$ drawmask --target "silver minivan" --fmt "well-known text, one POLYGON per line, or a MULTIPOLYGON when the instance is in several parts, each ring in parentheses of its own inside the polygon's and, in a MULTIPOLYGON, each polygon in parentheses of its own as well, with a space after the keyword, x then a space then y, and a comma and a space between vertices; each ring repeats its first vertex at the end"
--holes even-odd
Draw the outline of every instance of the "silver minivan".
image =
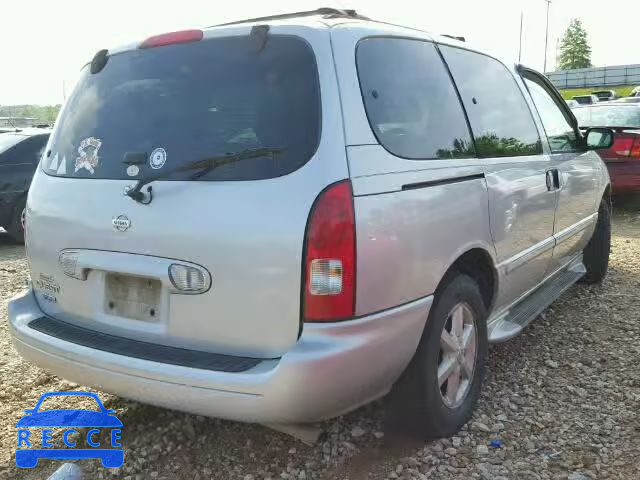
POLYGON ((26 359, 64 378, 142 402, 221 418, 276 424, 318 421, 341 414, 391 392, 390 413, 431 437, 451 435, 469 419, 481 388, 489 344, 512 338, 575 281, 601 282, 607 270, 610 240, 610 184, 606 168, 594 150, 611 146, 613 132, 594 128, 582 134, 565 102, 544 76, 521 66, 509 65, 458 40, 366 19, 351 11, 324 9, 154 36, 139 43, 100 52, 83 68, 80 80, 60 114, 29 193, 26 218, 26 245, 32 288, 9 303, 9 323, 15 346, 26 359))

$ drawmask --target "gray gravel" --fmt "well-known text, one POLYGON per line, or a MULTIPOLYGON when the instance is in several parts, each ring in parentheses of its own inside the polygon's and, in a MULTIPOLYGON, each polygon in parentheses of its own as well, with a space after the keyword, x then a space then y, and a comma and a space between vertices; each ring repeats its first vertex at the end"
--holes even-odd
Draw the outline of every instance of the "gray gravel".
MULTIPOLYGON (((520 337, 491 349, 488 378, 476 413, 471 423, 452 438, 424 444, 383 434, 382 424, 384 406, 381 401, 323 425, 328 434, 315 448, 262 427, 194 416, 143 405, 102 393, 101 397, 124 423, 125 465, 110 472, 94 460, 81 462, 86 478, 109 479, 280 479, 496 479, 640 479, 640 366, 640 300, 640 217, 637 206, 627 204, 616 210, 610 274, 602 287, 576 286, 542 314, 520 337), (500 440, 501 448, 490 446, 492 440, 500 440)), ((8 339, 6 323, 1 321, 0 328, 0 479, 46 479, 61 463, 42 460, 34 470, 19 470, 13 464, 16 433, 15 422, 45 391, 80 388, 21 361, 8 339)), ((23 251, 0 234, 0 319, 6 318, 6 301, 22 289, 27 276, 23 251)))

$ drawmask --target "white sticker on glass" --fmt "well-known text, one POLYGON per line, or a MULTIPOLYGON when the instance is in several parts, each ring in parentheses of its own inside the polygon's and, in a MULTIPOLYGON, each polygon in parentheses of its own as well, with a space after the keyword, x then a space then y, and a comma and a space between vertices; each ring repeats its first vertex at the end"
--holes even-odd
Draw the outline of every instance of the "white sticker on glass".
POLYGON ((66 175, 67 171, 66 170, 66 156, 63 156, 63 158, 58 167, 56 172, 58 176, 59 175, 66 175))
POLYGON ((58 157, 58 153, 56 153, 50 163, 49 168, 51 170, 57 170, 58 166, 58 161, 59 161, 58 157))
POLYGON ((138 175, 139 171, 139 167, 136 165, 129 165, 126 170, 127 175, 130 176, 134 176, 138 175))
POLYGON ((158 169, 162 168, 165 164, 167 159, 167 155, 166 151, 162 148, 155 148, 151 153, 149 157, 150 166, 154 169, 158 169))

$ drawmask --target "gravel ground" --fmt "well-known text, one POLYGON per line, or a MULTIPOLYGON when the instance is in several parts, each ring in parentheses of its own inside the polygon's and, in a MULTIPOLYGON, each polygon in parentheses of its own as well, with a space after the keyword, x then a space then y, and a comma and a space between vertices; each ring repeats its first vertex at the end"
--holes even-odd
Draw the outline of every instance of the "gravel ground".
MULTIPOLYGON (((640 329, 640 216, 637 205, 625 204, 616 209, 610 273, 603 286, 576 286, 550 307, 520 337, 491 349, 489 374, 474 419, 455 437, 426 444, 382 434, 383 403, 379 402, 324 424, 327 436, 313 448, 286 436, 259 426, 198 417, 139 404, 101 393, 101 397, 124 423, 125 464, 121 469, 106 470, 95 460, 81 462, 87 478, 162 479, 371 479, 555 479, 584 480, 592 478, 640 479, 640 417, 637 413, 640 402, 640 329), (491 448, 490 441, 500 439, 502 448, 491 448)), ((61 464, 42 460, 34 470, 18 470, 12 462, 16 436, 15 421, 47 390, 83 389, 23 362, 9 343, 6 322, 0 321, 0 479, 26 479, 45 478, 61 464)), ((0 320, 6 318, 6 301, 22 289, 26 279, 24 252, 0 234, 0 320)))

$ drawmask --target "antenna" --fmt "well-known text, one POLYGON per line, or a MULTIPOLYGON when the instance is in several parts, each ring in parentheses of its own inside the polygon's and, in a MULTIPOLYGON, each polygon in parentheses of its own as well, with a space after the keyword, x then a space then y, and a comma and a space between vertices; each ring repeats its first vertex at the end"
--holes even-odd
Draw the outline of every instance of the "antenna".
POLYGON ((521 61, 522 46, 523 28, 523 12, 521 9, 520 21, 520 25, 519 44, 518 62, 520 65, 521 61))
POLYGON ((545 44, 544 59, 543 73, 546 73, 547 57, 548 40, 549 22, 549 12, 551 1, 552 0, 544 0, 547 4, 546 21, 545 44))

